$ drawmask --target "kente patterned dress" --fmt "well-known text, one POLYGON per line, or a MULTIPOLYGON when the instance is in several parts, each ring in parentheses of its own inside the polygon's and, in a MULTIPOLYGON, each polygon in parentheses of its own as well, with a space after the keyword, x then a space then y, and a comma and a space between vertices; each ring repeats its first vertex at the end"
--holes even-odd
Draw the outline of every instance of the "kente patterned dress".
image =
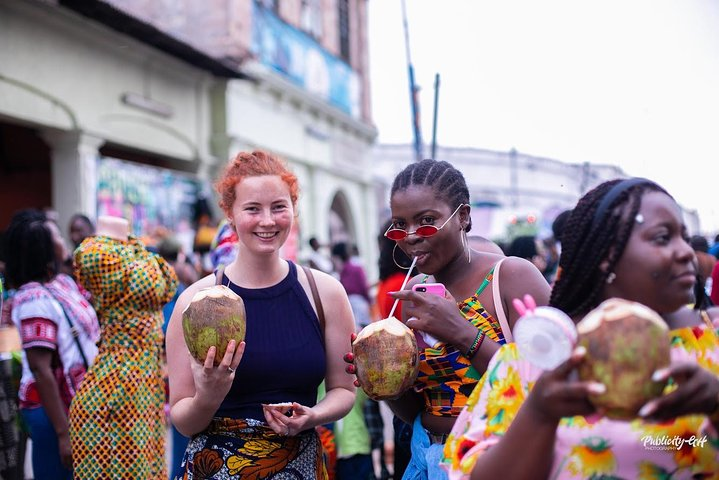
MULTIPOLYGON (((420 347, 420 365, 418 377, 414 386, 415 391, 419 392, 424 396, 425 411, 433 415, 455 417, 461 412, 469 396, 480 379, 480 375, 463 353, 452 345, 441 343, 428 347, 418 332, 418 342, 425 347, 420 347)), ((493 267, 473 296, 458 303, 458 307, 465 318, 474 326, 483 332, 491 340, 501 345, 506 343, 499 322, 492 317, 479 300, 479 296, 492 281, 494 272, 493 267)))
POLYGON ((75 252, 75 268, 78 281, 91 293, 101 327, 101 336, 98 355, 72 402, 69 416, 75 479, 166 479, 165 450, 166 427, 164 409, 165 398, 161 354, 163 342, 162 325, 162 308, 175 294, 177 279, 173 270, 162 258, 146 250, 140 241, 133 237, 125 242, 102 236, 86 238, 75 252))
MULTIPOLYGON (((628 422, 579 416, 564 418, 560 421, 557 431, 550 479, 654 479, 659 480, 700 478, 705 479, 719 479, 719 439, 704 415, 690 415, 659 423, 651 423, 638 419, 628 422)), ((448 469, 450 480, 467 479, 478 457, 498 442, 507 430, 542 372, 520 356, 515 344, 508 344, 500 348, 491 361, 486 373, 470 397, 467 406, 459 416, 445 445, 443 465, 448 469)), ((671 331, 672 351, 672 362, 688 362, 697 363, 715 374, 719 374, 719 339, 716 328, 710 324, 683 328, 671 331)))

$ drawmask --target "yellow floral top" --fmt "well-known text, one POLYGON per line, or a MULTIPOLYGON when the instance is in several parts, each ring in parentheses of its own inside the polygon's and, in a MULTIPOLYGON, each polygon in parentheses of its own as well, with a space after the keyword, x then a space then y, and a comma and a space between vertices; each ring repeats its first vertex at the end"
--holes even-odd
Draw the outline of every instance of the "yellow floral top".
MULTIPOLYGON (((549 479, 673 479, 706 478, 719 479, 719 440, 704 415, 682 416, 664 423, 651 423, 638 419, 628 422, 579 416, 562 419, 557 430, 553 463, 549 479)), ((515 344, 506 344, 496 353, 456 422, 445 446, 443 465, 449 472, 450 480, 467 479, 479 455, 498 442, 508 428, 542 371, 520 357, 515 344)), ((705 325, 672 330, 672 363, 692 361, 719 375, 719 337, 705 325)))

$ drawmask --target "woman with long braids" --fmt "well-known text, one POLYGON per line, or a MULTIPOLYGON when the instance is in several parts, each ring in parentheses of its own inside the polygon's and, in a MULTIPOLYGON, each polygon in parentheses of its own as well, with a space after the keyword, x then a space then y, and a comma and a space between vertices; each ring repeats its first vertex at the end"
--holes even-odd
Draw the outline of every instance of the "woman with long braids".
POLYGON ((18 393, 20 412, 32 438, 32 463, 34 478, 38 480, 65 480, 73 478, 73 458, 68 419, 68 410, 97 354, 96 344, 100 334, 96 312, 83 295, 73 279, 60 271, 60 264, 69 256, 57 227, 40 210, 28 209, 14 213, 5 236, 8 285, 16 290, 13 300, 11 317, 20 334, 23 349, 22 362, 22 376, 18 393))
MULTIPOLYGON (((549 286, 538 270, 529 261, 476 251, 470 248, 466 237, 471 228, 469 192, 463 174, 446 161, 424 160, 409 165, 396 176, 391 189, 391 202, 392 223, 385 233, 406 254, 417 259, 416 266, 420 274, 413 278, 405 290, 391 293, 392 297, 403 300, 402 320, 415 331, 420 349, 420 373, 415 385, 400 398, 388 403, 396 415, 413 426, 410 462, 404 474, 403 479, 439 479, 447 477, 439 466, 443 444, 455 421, 492 356, 502 344, 511 339, 511 328, 518 317, 517 312, 509 309, 512 299, 530 292, 540 304, 546 304, 549 294, 549 286), (410 291, 413 284, 437 282, 445 286, 447 294, 443 297, 426 293, 410 291)), ((347 370, 354 373, 354 366, 350 365, 347 370)))
POLYGON ((513 345, 504 345, 491 360, 488 372, 475 389, 455 425, 446 446, 444 462, 452 479, 529 479, 620 478, 633 479, 718 478, 719 458, 717 430, 719 426, 719 319, 699 310, 695 315, 674 315, 692 301, 696 270, 695 259, 677 203, 664 189, 647 179, 632 179, 607 181, 586 194, 574 208, 564 230, 558 277, 551 292, 550 305, 566 312, 576 323, 606 299, 615 297, 641 303, 660 314, 671 331, 672 365, 654 372, 655 381, 672 380, 675 390, 645 404, 634 421, 622 421, 601 417, 589 401, 589 393, 602 394, 607 387, 600 383, 579 381, 571 373, 582 363, 586 350, 577 347, 568 360, 553 370, 544 371, 530 364, 513 345), (648 441, 681 440, 680 448, 646 448, 648 441))

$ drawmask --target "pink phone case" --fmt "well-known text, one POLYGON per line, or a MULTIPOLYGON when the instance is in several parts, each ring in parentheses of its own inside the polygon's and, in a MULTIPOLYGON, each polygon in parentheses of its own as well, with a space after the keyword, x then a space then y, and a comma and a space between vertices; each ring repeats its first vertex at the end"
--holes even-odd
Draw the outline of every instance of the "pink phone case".
POLYGON ((424 292, 436 295, 443 297, 445 296, 445 286, 441 283, 423 283, 421 284, 417 284, 412 287, 412 290, 418 292, 424 292))

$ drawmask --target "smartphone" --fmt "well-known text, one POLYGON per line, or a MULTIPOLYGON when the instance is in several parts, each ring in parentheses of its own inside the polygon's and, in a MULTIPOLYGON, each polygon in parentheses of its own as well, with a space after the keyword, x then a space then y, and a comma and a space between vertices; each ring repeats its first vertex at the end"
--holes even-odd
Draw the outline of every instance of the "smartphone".
POLYGON ((445 286, 441 283, 423 283, 421 284, 417 284, 412 287, 412 290, 418 292, 424 292, 440 296, 444 298, 445 294, 445 286))
MULTIPOLYGON (((445 297, 445 286, 441 283, 424 283, 420 284, 417 284, 412 287, 412 290, 416 292, 425 292, 430 294, 437 295, 443 298, 445 297)), ((439 343, 440 343, 438 339, 429 334, 425 332, 419 332, 427 345, 431 347, 435 347, 439 343)))

